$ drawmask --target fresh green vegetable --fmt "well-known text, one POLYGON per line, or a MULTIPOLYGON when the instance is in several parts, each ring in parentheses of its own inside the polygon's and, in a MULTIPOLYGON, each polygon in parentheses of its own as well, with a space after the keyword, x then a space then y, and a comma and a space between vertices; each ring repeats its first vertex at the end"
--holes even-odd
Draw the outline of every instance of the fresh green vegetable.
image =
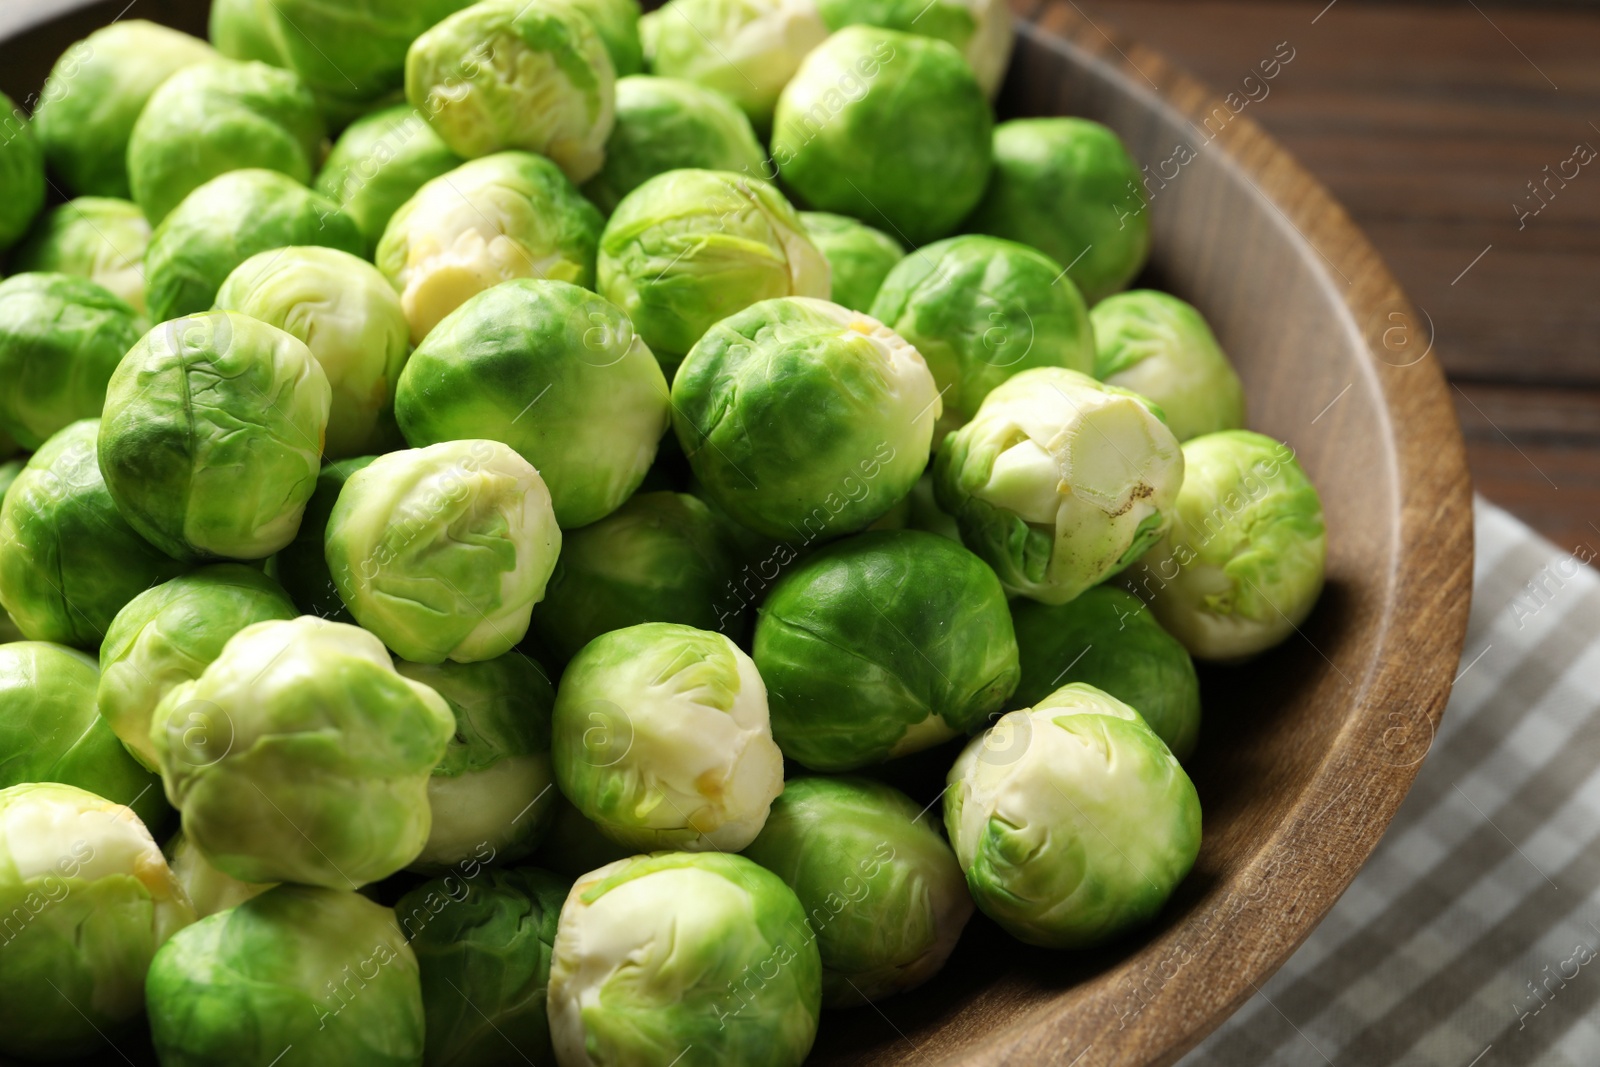
POLYGON ((341 599, 326 559, 326 533, 328 522, 343 486, 351 475, 367 466, 377 457, 365 456, 333 462, 323 467, 317 477, 315 488, 307 504, 294 539, 273 558, 277 579, 293 601, 300 613, 351 624, 355 621, 341 599))
POLYGON ((464 161, 451 150, 415 109, 403 104, 375 111, 353 122, 336 140, 313 185, 315 190, 339 205, 354 221, 370 248, 375 248, 394 213, 426 183, 460 166, 464 161))
POLYGON ((885 279, 906 254, 903 246, 893 238, 854 219, 822 212, 801 212, 800 217, 807 232, 827 260, 831 271, 831 298, 833 302, 855 311, 867 313, 885 279))
POLYGON ((970 65, 987 96, 994 97, 1004 76, 1012 48, 1013 29, 1009 8, 1002 0, 864 0, 819 0, 818 7, 829 30, 837 31, 848 25, 863 24, 934 37, 948 42, 960 50, 970 65))
POLYGON ((180 830, 167 843, 163 850, 173 875, 194 908, 197 918, 204 918, 235 907, 271 888, 272 884, 247 883, 234 878, 214 868, 180 830))
POLYGON ((16 250, 11 265, 18 272, 54 272, 84 277, 98 284, 142 315, 146 309, 143 261, 153 232, 141 209, 129 201, 111 198, 84 196, 51 209, 44 214, 25 243, 16 250))

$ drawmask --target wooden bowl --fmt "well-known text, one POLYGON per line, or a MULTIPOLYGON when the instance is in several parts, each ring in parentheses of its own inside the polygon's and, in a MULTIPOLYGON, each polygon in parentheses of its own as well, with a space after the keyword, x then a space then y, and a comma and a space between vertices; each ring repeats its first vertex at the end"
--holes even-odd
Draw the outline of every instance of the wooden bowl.
MULTIPOLYGON (((1144 283, 1174 292, 1203 310, 1244 379, 1252 427, 1292 444, 1323 496, 1329 529, 1328 588, 1301 634, 1249 667, 1203 671, 1205 723, 1192 768, 1206 814, 1204 844, 1195 869, 1151 929, 1100 951, 1067 954, 1023 947, 979 916, 942 974, 926 987, 880 1004, 826 1015, 812 1064, 1167 1064, 1231 1015, 1296 948, 1344 890, 1383 833, 1431 743, 1463 645, 1472 572, 1471 493, 1462 444, 1426 319, 1419 318, 1377 255, 1329 193, 1243 114, 1148 51, 1090 25, 1068 0, 1021 6, 1016 56, 998 108, 1003 116, 1084 115, 1116 128, 1151 175, 1154 251, 1144 283)), ((37 91, 50 64, 70 43, 119 14, 127 0, 10 2, 0 16, 0 87, 21 102, 37 91)), ((142 0, 131 14, 203 34, 206 0, 142 0)))

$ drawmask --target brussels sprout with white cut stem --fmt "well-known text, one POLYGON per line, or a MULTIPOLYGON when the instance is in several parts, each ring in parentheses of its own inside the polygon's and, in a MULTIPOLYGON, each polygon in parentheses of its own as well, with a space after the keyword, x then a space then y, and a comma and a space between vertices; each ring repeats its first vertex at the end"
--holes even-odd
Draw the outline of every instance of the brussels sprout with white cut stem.
POLYGON ((805 909, 807 925, 817 944, 822 962, 823 1005, 830 1007, 856 1006, 922 985, 944 966, 974 908, 956 859, 936 828, 936 818, 893 787, 860 778, 790 778, 761 833, 743 854, 780 876, 796 893, 805 909))
POLYGON ((1010 712, 967 746, 950 771, 943 813, 948 834, 977 906, 1019 940, 1052 948, 1080 948, 1100 944, 1151 919, 1192 867, 1201 843, 1201 811, 1196 789, 1171 752, 1133 709, 1091 686, 1077 683, 1064 686, 1029 709, 1010 712))
POLYGON ((55 1059, 89 1054, 132 1024, 144 1008, 146 974, 157 948, 195 917, 153 839, 131 810, 76 787, 59 784, 23 784, 0 790, 0 915, 6 916, 5 941, 0 946, 0 1053, 32 1059, 55 1059))
POLYGON ((398 105, 365 115, 347 127, 334 144, 312 187, 337 204, 352 218, 370 247, 376 247, 394 213, 429 181, 460 166, 465 161, 453 152, 415 109, 407 105, 398 105))
POLYGON ((264 884, 243 882, 216 869, 180 830, 167 843, 163 850, 173 875, 194 909, 197 918, 204 918, 235 907, 273 887, 271 883, 264 884))
POLYGON ((142 315, 146 308, 143 261, 152 235, 150 224, 136 205, 124 199, 84 196, 51 209, 41 219, 25 243, 16 250, 11 266, 18 272, 56 272, 86 278, 98 284, 142 315))
POLYGON ((43 153, 28 118, 7 95, 0 93, 0 188, 5 188, 7 196, 0 203, 0 251, 9 248, 25 234, 44 204, 46 179, 43 153))
POLYGON ((768 537, 812 542, 864 529, 906 495, 924 470, 941 404, 934 380, 920 354, 902 338, 872 318, 820 299, 791 298, 763 301, 713 326, 685 360, 673 382, 673 419, 678 437, 706 496, 739 523, 768 537))
POLYGON ((1156 618, 1199 659, 1226 662, 1243 661, 1282 642, 1307 619, 1323 588, 1326 558, 1326 529, 1319 495, 1288 445, 1251 431, 1233 430, 1196 437, 1183 446, 1186 472, 1170 532, 1129 577, 1134 587, 1149 600, 1156 618))
POLYGON ((765 687, 753 661, 727 637, 680 624, 648 623, 613 631, 590 642, 568 665, 559 686, 554 713, 553 744, 557 781, 572 804, 616 841, 639 849, 740 850, 754 838, 782 787, 782 756, 771 735, 765 687))
POLYGON ((1005 75, 1013 44, 1012 18, 1005 0, 861 0, 819 0, 818 7, 829 30, 836 31, 848 25, 864 24, 932 37, 945 41, 957 48, 967 60, 985 93, 990 99, 994 98, 1005 75))
POLYGON ((130 524, 160 549, 179 559, 260 559, 291 542, 316 481, 331 395, 326 375, 299 338, 236 312, 215 312, 168 322, 154 328, 127 353, 111 380, 99 429, 98 453, 107 488, 130 524))
POLYGON ((675 1064, 679 1067, 798 1067, 813 1046, 819 1017, 821 966, 817 945, 805 931, 805 913, 794 893, 775 875, 741 856, 678 852, 624 859, 580 878, 567 897, 557 929, 548 996, 550 1025, 558 1062, 565 1067, 593 1067, 598 1064, 675 1064))
POLYGON ((532 606, 542 597, 562 541, 547 490, 537 470, 506 445, 486 440, 464 440, 386 454, 348 477, 326 526, 326 559, 339 595, 355 619, 402 658, 421 663, 488 660, 508 652, 525 635, 532 606))
POLYGON ((355 627, 304 617, 255 624, 237 633, 199 677, 169 690, 153 716, 150 732, 168 798, 182 812, 184 831, 216 868, 246 883, 286 882, 352 889, 390 875, 415 860, 428 838, 431 824, 428 789, 431 773, 443 757, 456 723, 445 700, 435 690, 399 675, 379 639, 355 627))
POLYGON ((934 468, 938 505, 957 519, 964 543, 993 567, 1007 591, 1051 604, 1062 604, 1133 563, 1166 532, 1184 475, 1184 453, 1152 403, 1136 394, 1103 384, 1073 370, 1045 367, 1021 372, 992 390, 969 423, 945 439, 934 468))
POLYGON ((831 298, 834 303, 862 313, 869 313, 874 299, 891 271, 905 256, 905 249, 896 239, 852 218, 823 212, 801 212, 800 216, 807 232, 829 263, 831 275, 831 298))
POLYGON ((1160 405, 1175 436, 1181 441, 1214 432, 1244 427, 1245 403, 1242 384, 1205 320, 1195 308, 1174 296, 1152 290, 1138 290, 1112 295, 1095 306, 1091 313, 1097 352, 1093 374, 1102 381, 1140 393, 1160 405))

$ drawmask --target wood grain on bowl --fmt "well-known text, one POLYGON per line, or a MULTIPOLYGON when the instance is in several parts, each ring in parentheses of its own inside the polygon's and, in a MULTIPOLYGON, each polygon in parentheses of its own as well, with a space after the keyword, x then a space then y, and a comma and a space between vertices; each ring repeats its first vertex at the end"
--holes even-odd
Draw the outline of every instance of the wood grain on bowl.
MULTIPOLYGON (((999 106, 1003 117, 1074 113, 1115 127, 1151 176, 1155 252, 1142 283, 1170 290, 1204 311, 1245 382, 1252 427, 1290 442, 1323 495, 1329 530, 1328 590, 1301 633, 1253 665, 1204 671, 1205 724, 1191 770, 1205 806, 1205 841, 1196 869, 1150 930, 1087 954, 1051 952, 1022 946, 979 917, 942 974, 921 990, 825 1018, 812 1062, 825 1065, 1164 1064, 1173 1062, 1249 997, 1309 933, 1351 880, 1381 835, 1431 744, 1455 671, 1466 624, 1471 578, 1471 494, 1460 434, 1436 357, 1417 342, 1429 332, 1366 240, 1325 190, 1249 119, 1144 48, 1109 37, 1083 19, 1070 0, 1019 3, 1019 45, 999 106)), ((37 91, 53 59, 73 41, 117 15, 127 1, 43 0, 37 17, 9 16, 12 34, 0 43, 0 87, 20 100, 37 91)), ((203 32, 205 0, 141 0, 136 15, 203 32)))

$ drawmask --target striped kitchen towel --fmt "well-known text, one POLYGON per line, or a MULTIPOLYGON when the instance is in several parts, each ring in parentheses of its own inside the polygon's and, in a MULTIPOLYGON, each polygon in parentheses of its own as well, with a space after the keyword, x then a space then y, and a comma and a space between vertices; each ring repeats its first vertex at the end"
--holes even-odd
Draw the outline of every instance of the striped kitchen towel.
POLYGON ((1600 575, 1590 567, 1600 535, 1571 553, 1558 549, 1502 510, 1478 499, 1474 604, 1458 679, 1438 735, 1410 793, 1368 864, 1307 942, 1243 1008, 1181 1063, 1181 1067, 1268 1065, 1467 1067, 1600 1065, 1600 575))

